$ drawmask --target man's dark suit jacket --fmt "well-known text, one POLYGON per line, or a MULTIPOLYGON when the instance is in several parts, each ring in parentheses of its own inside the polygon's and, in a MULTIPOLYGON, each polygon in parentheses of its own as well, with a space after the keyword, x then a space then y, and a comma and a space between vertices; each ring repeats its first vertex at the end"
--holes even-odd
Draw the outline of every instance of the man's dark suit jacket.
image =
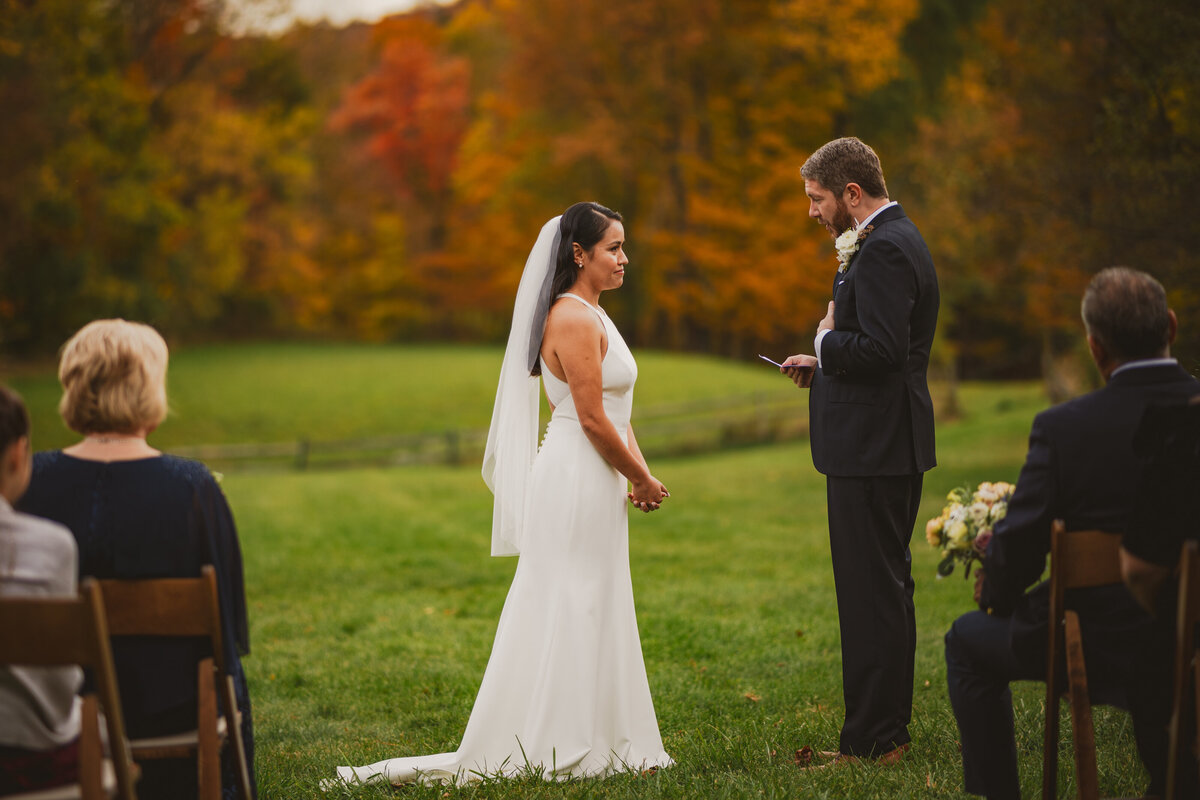
POLYGON ((879 213, 871 223, 873 230, 867 235, 846 271, 836 275, 834 286, 834 330, 824 336, 821 346, 821 368, 814 377, 810 395, 810 436, 814 466, 822 474, 849 477, 916 475, 935 467, 933 411, 926 376, 939 305, 939 291, 931 255, 916 227, 897 204, 879 213))
MULTIPOLYGON (((1138 496, 1138 507, 1122 541, 1123 547, 1132 554, 1150 563, 1174 569, 1178 564, 1183 543, 1188 539, 1200 539, 1200 528, 1195 521, 1194 504, 1200 485, 1200 403, 1188 403, 1178 400, 1157 404, 1148 410, 1135 437, 1135 450, 1148 461, 1138 496)), ((1161 608, 1165 616, 1174 619, 1177 588, 1172 580, 1164 584, 1166 605, 1161 608)))
MULTIPOLYGON (((997 524, 982 565, 986 576, 980 605, 999 615, 1012 615, 1012 645, 1019 658, 1044 658, 1049 590, 1044 582, 1027 594, 1025 590, 1044 573, 1050 542, 1050 530, 1053 519, 1064 519, 1067 529, 1097 529, 1124 533, 1136 506, 1143 463, 1134 452, 1135 433, 1149 404, 1200 393, 1200 384, 1176 364, 1133 366, 1115 373, 1104 388, 1044 411, 1035 418, 1030 436, 1029 450, 1005 518, 997 524)), ((1148 620, 1122 585, 1079 591, 1075 596, 1086 641, 1088 628, 1105 626, 1121 629, 1148 620)))

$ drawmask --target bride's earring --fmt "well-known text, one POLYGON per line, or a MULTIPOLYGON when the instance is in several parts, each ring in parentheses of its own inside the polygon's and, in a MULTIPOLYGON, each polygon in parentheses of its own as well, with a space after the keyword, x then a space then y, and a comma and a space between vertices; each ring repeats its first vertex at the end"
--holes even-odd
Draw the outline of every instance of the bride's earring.
POLYGON ((576 262, 576 266, 581 269, 583 268, 583 264, 582 261, 578 261, 580 262, 576 262))

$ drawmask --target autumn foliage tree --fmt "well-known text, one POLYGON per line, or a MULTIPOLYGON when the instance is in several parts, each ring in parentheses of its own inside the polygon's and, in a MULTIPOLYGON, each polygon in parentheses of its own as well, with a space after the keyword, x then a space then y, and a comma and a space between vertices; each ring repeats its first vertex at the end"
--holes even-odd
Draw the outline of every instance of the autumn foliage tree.
POLYGON ((331 119, 334 128, 359 130, 367 134, 366 150, 392 175, 400 202, 421 221, 412 227, 422 240, 412 243, 417 252, 435 251, 444 247, 446 239, 445 216, 452 197, 450 190, 459 148, 468 123, 470 67, 466 59, 449 55, 440 48, 441 32, 431 19, 422 16, 383 21, 376 30, 380 58, 374 71, 349 89, 344 102, 331 119))
POLYGON ((806 219, 807 204, 798 170, 807 152, 826 139, 835 119, 857 93, 868 91, 893 75, 900 55, 894 38, 917 7, 907 0, 879 3, 853 2, 815 9, 808 3, 685 1, 582 0, 571 4, 531 0, 520 3, 472 4, 472 25, 504 38, 507 56, 494 89, 480 104, 463 146, 459 185, 460 215, 478 220, 480 236, 456 244, 494 274, 495 295, 510 298, 530 234, 538 222, 579 199, 596 199, 625 213, 632 262, 625 289, 607 301, 640 343, 742 355, 754 347, 794 348, 821 316, 834 265, 827 235, 806 219))
POLYGON ((313 123, 295 108, 273 100, 252 109, 240 106, 220 65, 229 41, 218 33, 212 4, 186 0, 147 0, 119 3, 50 0, 37 3, 6 2, 0 18, 0 103, 15 124, 0 126, 0 159, 6 179, 0 183, 0 211, 8 220, 0 239, 0 341, 15 350, 56 348, 75 328, 98 316, 123 316, 146 320, 173 334, 267 331, 304 314, 305 298, 315 296, 309 279, 301 216, 292 205, 309 173, 304 147, 313 123))
MULTIPOLYGON (((978 375, 1059 374, 1080 342, 1079 299, 1089 276, 1108 265, 1125 264, 1150 271, 1163 281, 1182 320, 1180 350, 1195 368, 1200 356, 1197 295, 1194 261, 1200 227, 1179 211, 1200 169, 1200 132, 1196 91, 1200 88, 1200 64, 1181 43, 1200 35, 1200 21, 1189 3, 1172 0, 1154 6, 1075 0, 1046 4, 1025 0, 995 1, 972 34, 971 54, 949 82, 946 113, 924 120, 919 146, 923 169, 938 177, 927 184, 929 205, 937 210, 928 230, 940 248, 939 266, 951 288, 956 337, 968 369, 978 375)), ((1066 393, 1079 389, 1051 382, 1052 391, 1066 393)))
MULTIPOLYGON (((453 305, 456 275, 448 274, 442 254, 447 245, 449 213, 454 199, 452 185, 460 145, 469 123, 471 69, 467 59, 449 53, 443 43, 443 30, 428 13, 386 20, 373 31, 378 60, 373 70, 350 88, 329 121, 334 130, 361 133, 366 153, 390 175, 397 215, 388 215, 404 228, 402 243, 392 253, 392 260, 374 282, 387 300, 403 302, 404 294, 427 328, 439 315, 425 312, 453 305), (422 275, 421 280, 395 280, 406 273, 422 275)), ((453 332, 441 325, 439 332, 445 335, 453 332)))
MULTIPOLYGON (((11 350, 50 350, 92 316, 131 315, 185 336, 322 334, 379 340, 502 339, 525 254, 541 222, 578 200, 595 199, 624 213, 631 263, 624 288, 604 301, 634 344, 734 356, 806 350, 829 295, 835 263, 828 234, 809 220, 799 167, 814 148, 837 135, 860 135, 879 150, 891 189, 929 240, 944 291, 936 364, 969 377, 1061 375, 1078 359, 1078 295, 1092 272, 1116 262, 1146 268, 1164 280, 1182 322, 1178 352, 1190 367, 1200 363, 1200 286, 1194 268, 1200 229, 1185 208, 1200 167, 1200 64, 1186 45, 1200 35, 1200 20, 1185 0, 1128 5, 1113 0, 850 0, 821 4, 797 0, 463 0, 346 28, 302 24, 281 37, 234 36, 222 27, 220 0, 0 0, 0 168, 0 344, 11 350)), ((1080 368, 1065 391, 1078 390, 1091 373, 1080 368)))

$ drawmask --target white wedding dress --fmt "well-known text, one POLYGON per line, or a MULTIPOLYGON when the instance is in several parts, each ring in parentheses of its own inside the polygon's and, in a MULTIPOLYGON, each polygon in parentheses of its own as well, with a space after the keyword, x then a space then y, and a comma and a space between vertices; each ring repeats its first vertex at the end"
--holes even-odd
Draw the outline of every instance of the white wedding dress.
MULTIPOLYGON (((629 564, 626 480, 594 448, 581 428, 569 388, 542 366, 543 383, 554 410, 530 474, 520 559, 501 615, 489 663, 457 752, 385 760, 365 767, 338 767, 338 777, 345 782, 383 780, 393 783, 470 780, 498 775, 539 774, 546 779, 604 775, 627 770, 642 770, 674 764, 663 748, 647 680, 636 621, 629 564)), ((575 294, 564 294, 596 310, 607 332, 608 348, 602 363, 603 406, 624 440, 629 423, 637 368, 632 354, 608 316, 575 294)))

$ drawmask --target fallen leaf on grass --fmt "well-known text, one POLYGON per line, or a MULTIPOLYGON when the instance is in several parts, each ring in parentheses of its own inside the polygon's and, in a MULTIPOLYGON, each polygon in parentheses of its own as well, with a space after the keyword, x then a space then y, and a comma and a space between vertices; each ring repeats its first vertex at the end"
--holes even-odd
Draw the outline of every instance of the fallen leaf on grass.
POLYGON ((801 629, 796 629, 795 634, 798 637, 803 637, 805 632, 801 629))
POLYGON ((812 763, 815 758, 815 752, 810 746, 806 745, 795 751, 793 758, 794 763, 799 766, 804 767, 812 763))
POLYGON ((744 697, 752 702, 757 702, 761 700, 760 696, 751 692, 747 692, 744 697))
POLYGON ((927 773, 927 788, 932 789, 936 788, 936 785, 932 778, 931 773, 927 773))

